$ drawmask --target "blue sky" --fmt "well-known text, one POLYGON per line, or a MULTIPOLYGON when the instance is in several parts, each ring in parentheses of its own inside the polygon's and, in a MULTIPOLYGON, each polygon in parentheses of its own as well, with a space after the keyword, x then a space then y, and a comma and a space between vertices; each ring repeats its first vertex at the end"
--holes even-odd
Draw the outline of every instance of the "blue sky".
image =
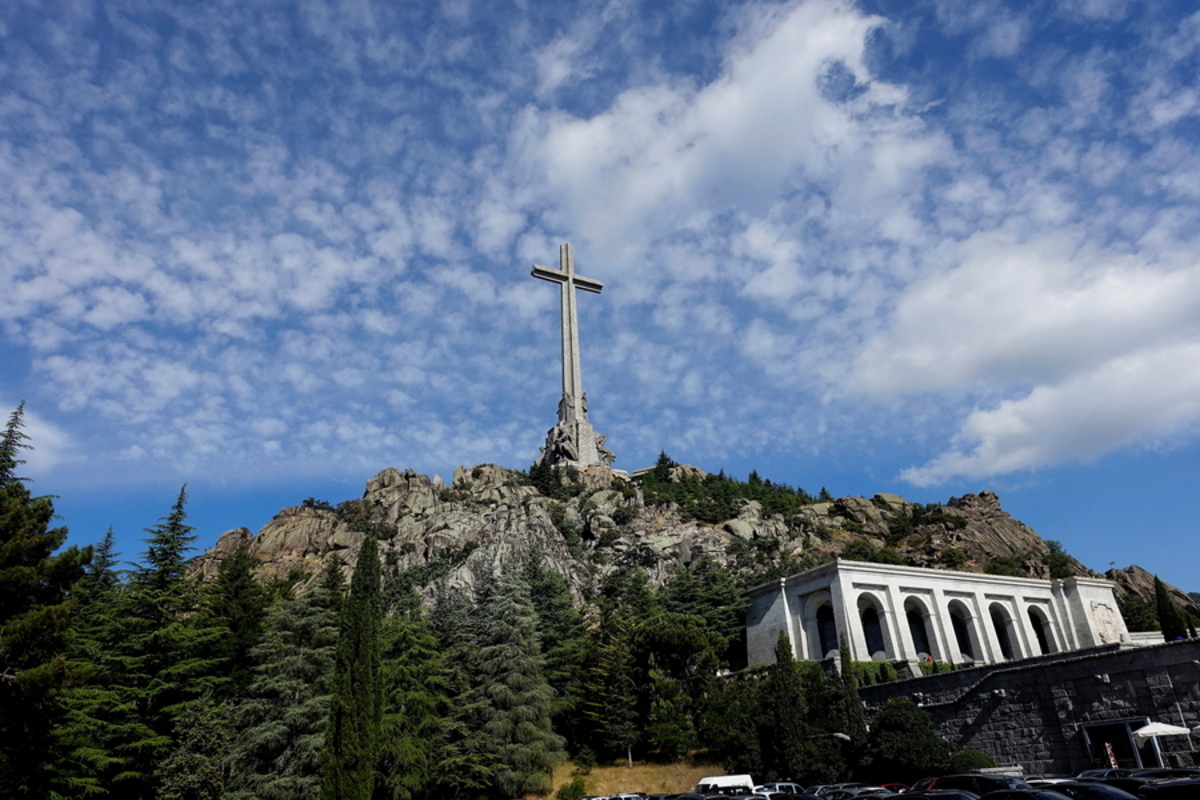
POLYGON ((924 503, 991 488, 1011 513, 1097 570, 1138 563, 1182 588, 1200 590, 1200 539, 1191 507, 1200 456, 1200 152, 1200 17, 1189 3, 1062 0, 1055 2, 517 2, 32 2, 0 6, 0 403, 9 410, 25 399, 35 491, 54 494, 74 542, 96 542, 111 524, 128 559, 186 482, 200 546, 239 524, 257 530, 279 509, 311 496, 335 502, 360 495, 365 481, 388 465, 449 477, 455 466, 489 462, 527 468, 554 421, 559 388, 557 291, 528 275, 532 262, 554 266, 559 242, 573 243, 578 270, 606 287, 579 300, 584 381, 592 420, 628 471, 651 464, 662 449, 681 462, 847 495, 890 491, 924 503))

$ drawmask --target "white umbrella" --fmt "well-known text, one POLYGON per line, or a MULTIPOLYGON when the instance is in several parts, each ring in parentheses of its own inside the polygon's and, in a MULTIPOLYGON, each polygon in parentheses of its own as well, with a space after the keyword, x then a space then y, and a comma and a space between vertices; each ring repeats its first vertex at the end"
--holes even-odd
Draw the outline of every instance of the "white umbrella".
POLYGON ((1176 735, 1183 735, 1191 733, 1188 728, 1159 722, 1152 722, 1134 731, 1133 735, 1139 739, 1144 740, 1161 736, 1176 735))

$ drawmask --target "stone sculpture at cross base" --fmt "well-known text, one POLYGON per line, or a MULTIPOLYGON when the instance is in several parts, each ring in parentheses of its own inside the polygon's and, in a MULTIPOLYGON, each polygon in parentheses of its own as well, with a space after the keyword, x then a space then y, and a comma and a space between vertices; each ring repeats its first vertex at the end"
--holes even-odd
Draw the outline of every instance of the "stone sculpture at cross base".
POLYGON ((556 270, 534 265, 532 276, 559 284, 561 289, 563 393, 558 408, 558 423, 548 431, 546 442, 536 462, 584 468, 595 466, 611 467, 616 455, 605 447, 606 437, 598 435, 588 420, 587 397, 582 390, 575 289, 579 289, 600 294, 603 283, 575 274, 570 243, 560 247, 560 268, 556 270))

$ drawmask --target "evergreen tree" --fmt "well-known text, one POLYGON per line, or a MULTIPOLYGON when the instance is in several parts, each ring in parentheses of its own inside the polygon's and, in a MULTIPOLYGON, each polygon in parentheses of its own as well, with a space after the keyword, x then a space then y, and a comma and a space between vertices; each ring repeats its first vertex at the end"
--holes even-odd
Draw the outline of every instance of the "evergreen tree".
POLYGON ((157 800, 221 800, 225 795, 226 773, 224 765, 231 747, 232 732, 226 707, 204 700, 191 706, 179 716, 175 733, 175 746, 156 771, 156 781, 158 785, 157 800))
POLYGON ((843 637, 839 647, 839 700, 841 723, 840 730, 835 732, 844 734, 850 738, 845 745, 851 765, 857 763, 865 745, 867 732, 867 726, 865 713, 859 693, 857 680, 850 654, 850 648, 843 637))
POLYGON ((488 749, 493 763, 493 791, 504 797, 514 797, 543 790, 555 765, 564 759, 562 738, 553 732, 550 719, 553 691, 545 679, 536 616, 516 565, 508 565, 496 576, 481 581, 480 594, 476 601, 479 648, 477 660, 477 691, 483 702, 488 749))
POLYGON ((809 744, 812 740, 805 722, 808 716, 803 682, 796 661, 793 656, 791 642, 785 631, 780 631, 775 651, 775 663, 771 666, 765 689, 766 703, 772 730, 763 745, 766 774, 777 781, 801 775, 805 766, 811 760, 809 744))
POLYGON ((865 778, 880 780, 891 779, 910 783, 926 776, 944 773, 950 766, 951 746, 938 735, 931 715, 907 698, 894 698, 888 701, 872 721, 864 755, 865 778))
POLYGON ((156 734, 138 717, 137 709, 125 701, 120 690, 124 675, 120 650, 126 635, 124 614, 126 589, 116 568, 119 554, 115 552, 113 532, 109 528, 85 575, 76 585, 75 597, 77 612, 67 658, 86 678, 63 692, 62 701, 65 713, 54 734, 65 750, 59 768, 82 782, 115 796, 123 796, 121 777, 126 774, 130 744, 152 740, 156 734))
POLYGON ((65 656, 74 603, 68 599, 73 586, 81 579, 92 554, 91 548, 71 547, 56 553, 66 540, 67 529, 49 527, 54 515, 52 497, 33 497, 17 471, 22 462, 20 451, 29 447, 23 429, 24 403, 12 413, 0 442, 0 677, 0 796, 41 798, 67 787, 81 793, 90 787, 56 771, 58 745, 53 733, 64 715, 58 698, 63 689, 79 681, 83 675, 70 668, 65 656))
POLYGON ((384 690, 382 726, 382 749, 379 769, 384 786, 384 796, 391 800, 410 800, 423 794, 433 779, 437 762, 445 750, 447 727, 443 720, 448 711, 447 683, 441 655, 438 650, 437 642, 423 613, 415 590, 410 589, 384 623, 382 634, 382 679, 384 690))
POLYGON ((237 735, 230 759, 232 768, 230 800, 317 800, 319 795, 321 758, 328 724, 343 581, 340 561, 331 558, 316 586, 301 595, 284 599, 268 612, 261 641, 251 650, 254 677, 248 688, 247 697, 235 706, 231 715, 237 735))
POLYGON ((1117 593, 1116 598, 1121 615, 1130 631, 1155 631, 1161 629, 1158 619, 1156 607, 1134 592, 1126 591, 1117 593))
POLYGON ((713 689, 711 701, 707 703, 701 729, 700 744, 732 774, 764 775, 765 770, 761 746, 764 738, 764 721, 769 715, 763 691, 763 681, 743 678, 719 682, 713 689))
POLYGON ((122 707, 131 710, 129 721, 140 732, 145 726, 150 735, 126 740, 119 751, 126 764, 118 777, 125 797, 140 798, 153 796, 155 769, 170 752, 177 723, 189 706, 208 693, 222 694, 228 682, 223 660, 217 652, 222 631, 198 614, 201 589, 187 574, 188 552, 195 537, 186 521, 186 486, 181 489, 168 515, 148 530, 147 546, 140 563, 136 565, 110 621, 119 628, 109 633, 116 661, 111 673, 122 707))
POLYGON ((564 578, 548 566, 543 553, 535 550, 529 553, 524 562, 523 576, 529 588, 530 598, 538 620, 538 629, 543 646, 544 674, 554 693, 552 708, 552 722, 555 730, 566 737, 571 746, 578 743, 579 707, 582 699, 584 670, 587 656, 587 638, 582 616, 573 604, 570 590, 564 578))
POLYGON ((648 717, 647 743, 653 751, 658 745, 649 738, 649 726, 653 725, 661 734, 676 729, 685 737, 695 730, 703 712, 702 703, 709 694, 722 663, 720 656, 725 644, 724 638, 712 629, 703 617, 691 614, 659 611, 636 626, 634 633, 634 650, 636 683, 646 688, 649 693, 639 699, 639 709, 648 717), (668 694, 675 699, 670 704, 663 702, 668 694), (651 671, 658 674, 657 681, 650 678, 651 671), (648 718, 652 711, 658 716, 654 721, 648 718), (668 712, 676 716, 670 719, 664 717, 668 712))
POLYGON ((742 617, 747 601, 742 589, 728 571, 720 568, 709 555, 705 554, 674 573, 659 594, 659 604, 667 611, 697 616, 704 619, 709 630, 723 638, 718 652, 725 658, 733 646, 739 643, 744 627, 742 617))
POLYGON ((622 754, 632 764, 632 749, 639 737, 641 721, 638 709, 638 677, 634 655, 634 621, 630 609, 622 606, 613 611, 596 632, 593 662, 587 674, 584 713, 591 726, 596 750, 609 754, 622 754))
POLYGON ((1046 542, 1049 551, 1043 556, 1043 561, 1048 568, 1050 579, 1063 579, 1071 577, 1074 573, 1071 563, 1071 558, 1060 541, 1050 540, 1046 542))
POLYGON ((349 593, 341 611, 334 675, 334 685, 321 776, 321 797, 325 800, 369 800, 374 790, 374 773, 379 755, 382 703, 382 686, 380 676, 381 572, 376 540, 368 535, 361 546, 349 593))
POLYGON ((694 700, 684 692, 683 681, 668 674, 654 666, 652 658, 648 673, 650 698, 645 735, 649 755, 657 761, 668 763, 680 760, 698 745, 698 739, 691 713, 694 700))
POLYGON ((264 616, 269 602, 269 592, 254 579, 253 568, 255 562, 244 542, 237 550, 222 561, 217 576, 205 589, 207 621, 221 632, 217 654, 223 658, 230 684, 227 690, 229 696, 238 697, 244 694, 252 679, 251 664, 251 652, 261 637, 264 616))
POLYGON ((450 711, 443 719, 444 728, 440 754, 435 764, 431 794, 443 794, 451 797, 476 796, 491 785, 495 763, 484 729, 486 704, 474 687, 479 649, 479 640, 472 621, 475 616, 475 606, 462 592, 443 589, 438 594, 430 616, 430 623, 444 660, 445 691, 450 700, 450 711))
POLYGON ((1183 613, 1173 601, 1165 584, 1155 575, 1155 592, 1156 608, 1164 639, 1168 641, 1173 641, 1187 637, 1187 623, 1183 613))

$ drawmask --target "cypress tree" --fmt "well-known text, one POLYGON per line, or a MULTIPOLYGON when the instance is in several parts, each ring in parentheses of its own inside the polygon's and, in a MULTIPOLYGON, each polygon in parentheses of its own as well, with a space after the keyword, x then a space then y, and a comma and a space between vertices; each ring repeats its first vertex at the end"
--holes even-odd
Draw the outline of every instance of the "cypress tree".
POLYGON ((778 780, 800 775, 808 759, 810 737, 806 723, 808 709, 802 679, 792 652, 791 642, 785 631, 780 631, 775 650, 775 662, 770 669, 766 688, 767 706, 772 725, 771 736, 762 744, 768 774, 778 780))
MULTIPOLYGON (((11 798, 40 797, 63 788, 53 763, 58 746, 53 733, 63 714, 58 698, 63 689, 79 681, 83 675, 69 667, 65 654, 74 605, 69 598, 73 586, 82 578, 93 551, 71 547, 55 554, 67 539, 66 527, 50 528, 54 513, 52 497, 33 497, 17 471, 22 462, 20 451, 29 447, 23 429, 23 402, 11 415, 0 442, 0 675, 0 764, 0 795, 11 798)), ((67 781, 68 787, 81 792, 88 786, 67 781)))
POLYGON ((335 663, 333 692, 321 776, 321 797, 325 800, 369 800, 373 794, 375 769, 379 755, 382 708, 382 686, 380 674, 381 570, 376 539, 367 535, 360 550, 349 593, 341 612, 335 663))
POLYGON ((1155 592, 1156 608, 1164 639, 1169 642, 1187 637, 1187 623, 1183 614, 1172 599, 1165 584, 1155 575, 1155 592))
POLYGON ((849 737, 849 741, 844 745, 848 752, 850 764, 858 763, 860 754, 866 742, 867 728, 865 713, 858 689, 858 683, 850 653, 850 649, 843 636, 839 646, 839 664, 840 668, 839 683, 841 730, 836 732, 843 733, 849 737))

